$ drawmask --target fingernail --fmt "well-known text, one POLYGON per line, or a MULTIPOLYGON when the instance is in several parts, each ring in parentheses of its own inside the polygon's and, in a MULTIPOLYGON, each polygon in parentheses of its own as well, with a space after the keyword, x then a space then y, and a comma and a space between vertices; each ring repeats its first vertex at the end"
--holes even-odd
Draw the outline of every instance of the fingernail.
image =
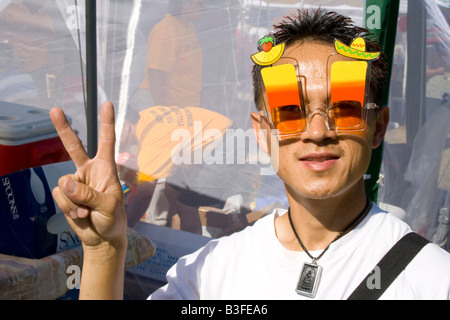
POLYGON ((74 193, 76 190, 77 184, 74 180, 70 179, 66 179, 64 185, 66 191, 70 193, 74 193))
POLYGON ((77 207, 76 212, 77 216, 80 218, 86 218, 88 216, 89 212, 89 210, 85 208, 79 207, 77 207))
POLYGON ((79 218, 78 217, 74 210, 70 210, 68 213, 69 216, 73 219, 79 218))

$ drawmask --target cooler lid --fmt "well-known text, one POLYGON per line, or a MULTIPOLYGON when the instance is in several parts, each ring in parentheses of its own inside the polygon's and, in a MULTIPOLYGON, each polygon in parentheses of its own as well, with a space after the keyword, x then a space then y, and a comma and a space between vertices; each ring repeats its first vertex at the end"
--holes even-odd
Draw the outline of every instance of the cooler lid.
POLYGON ((17 145, 46 139, 57 136, 56 131, 51 121, 49 114, 49 110, 2 101, 0 101, 0 144, 7 145, 17 145))

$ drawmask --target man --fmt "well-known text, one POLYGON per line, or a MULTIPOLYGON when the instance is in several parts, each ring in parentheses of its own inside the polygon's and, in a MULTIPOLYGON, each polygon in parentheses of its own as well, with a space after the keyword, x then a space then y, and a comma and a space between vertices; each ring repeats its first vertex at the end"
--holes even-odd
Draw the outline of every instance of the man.
MULTIPOLYGON (((166 179, 173 169, 173 163, 170 159, 174 141, 170 139, 171 133, 177 129, 191 130, 190 118, 205 123, 209 123, 212 117, 216 123, 224 118, 217 113, 213 114, 208 110, 201 108, 203 78, 203 55, 201 45, 194 24, 201 16, 203 5, 203 0, 171 0, 167 2, 168 13, 152 28, 147 41, 147 53, 145 79, 140 88, 149 89, 154 106, 141 111, 136 133, 140 148, 137 158, 137 163, 139 172, 138 183, 129 202, 128 213, 128 222, 131 227, 146 213, 148 220, 155 224, 170 226, 179 229, 182 225, 188 229, 198 229, 200 223, 192 223, 192 219, 179 219, 183 214, 179 211, 176 200, 179 196, 179 189, 166 179)), ((226 124, 215 128, 220 129, 230 124, 226 124)))
MULTIPOLYGON (((253 226, 231 236, 211 241, 203 248, 181 259, 167 274, 168 284, 153 294, 153 299, 346 299, 398 240, 412 231, 407 225, 367 201, 364 189, 363 176, 369 164, 372 149, 381 144, 388 122, 389 108, 378 106, 383 86, 383 61, 376 45, 369 41, 353 43, 352 47, 344 45, 365 34, 364 30, 353 25, 347 18, 320 10, 300 11, 277 26, 269 45, 262 43, 263 53, 253 57, 257 65, 254 70, 256 104, 260 112, 251 114, 254 130, 261 148, 269 152, 284 183, 290 206, 290 210, 276 210, 273 214, 261 219, 253 226), (353 56, 368 57, 365 61, 353 56), (364 81, 369 74, 371 82, 364 81)), ((114 123, 112 106, 106 103, 102 109, 102 121, 98 155, 92 160, 88 159, 59 110, 51 110, 52 119, 78 169, 74 175, 62 178, 53 194, 83 243, 85 255, 80 297, 121 298, 125 237, 125 225, 120 192, 113 160, 114 123)), ((427 244, 380 298, 448 299, 450 290, 449 268, 450 260, 449 254, 433 244, 427 244)), ((374 279, 373 287, 379 287, 374 279)))
POLYGON ((199 40, 193 22, 198 19, 203 5, 201 0, 190 1, 171 0, 168 4, 168 13, 152 30, 148 38, 147 51, 146 79, 143 86, 150 89, 155 105, 164 106, 186 106, 197 107, 201 105, 203 56, 199 40))

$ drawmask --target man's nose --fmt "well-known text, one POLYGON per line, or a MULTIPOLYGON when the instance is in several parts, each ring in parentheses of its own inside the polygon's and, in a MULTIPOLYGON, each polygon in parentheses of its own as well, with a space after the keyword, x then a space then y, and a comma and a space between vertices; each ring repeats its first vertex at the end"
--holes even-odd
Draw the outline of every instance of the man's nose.
POLYGON ((316 109, 308 115, 307 120, 307 127, 306 131, 302 135, 302 139, 307 140, 319 141, 326 139, 332 139, 336 137, 335 131, 330 128, 328 117, 325 111, 320 109, 316 109))

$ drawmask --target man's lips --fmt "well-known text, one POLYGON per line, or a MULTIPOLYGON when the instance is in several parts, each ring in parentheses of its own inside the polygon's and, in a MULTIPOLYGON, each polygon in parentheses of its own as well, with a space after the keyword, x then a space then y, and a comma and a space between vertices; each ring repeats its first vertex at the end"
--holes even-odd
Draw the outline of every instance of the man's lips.
POLYGON ((323 171, 333 166, 340 158, 340 156, 336 154, 332 153, 312 153, 301 157, 300 160, 302 163, 310 169, 316 171, 323 171))

